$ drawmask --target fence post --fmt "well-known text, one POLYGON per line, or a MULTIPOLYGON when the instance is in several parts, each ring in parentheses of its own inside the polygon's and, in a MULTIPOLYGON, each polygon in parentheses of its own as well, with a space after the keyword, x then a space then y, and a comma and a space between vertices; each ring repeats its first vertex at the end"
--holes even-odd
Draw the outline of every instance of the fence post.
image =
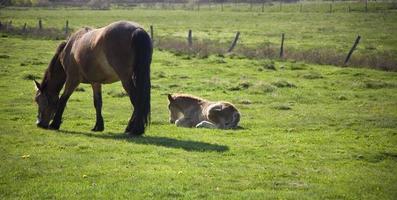
POLYGON ((6 29, 7 31, 11 29, 12 27, 12 20, 10 20, 6 26, 6 29))
POLYGON ((66 35, 69 31, 69 24, 68 20, 66 20, 65 29, 65 33, 66 35))
POLYGON ((253 5, 253 0, 250 0, 250 11, 252 11, 253 5))
POLYGON ((0 20, 0 31, 2 28, 2 22, 0 20))
POLYGON ((192 31, 191 28, 188 32, 188 39, 187 37, 188 42, 188 46, 191 47, 192 45, 192 31))
POLYGON ((302 2, 300 5, 300 12, 302 12, 302 2))
POLYGON ((153 43, 154 39, 153 27, 154 26, 150 25, 150 36, 153 43))
POLYGON ((262 2, 262 12, 264 12, 265 2, 264 0, 262 2))
POLYGON ((197 0, 197 8, 199 12, 200 9, 200 0, 197 0))
POLYGON ((282 59, 284 55, 284 41, 285 35, 286 34, 282 33, 280 50, 279 58, 281 58, 282 59))
POLYGON ((42 21, 43 20, 39 19, 39 23, 38 23, 40 31, 42 28, 42 21))
POLYGON ((239 38, 240 32, 237 32, 235 38, 232 43, 230 47, 227 52, 230 53, 235 47, 239 38))
POLYGON ((332 13, 333 12, 332 3, 331 3, 329 8, 329 12, 332 13))
POLYGON ((280 11, 282 11, 282 0, 278 0, 280 1, 280 6, 279 4, 280 8, 280 11))
POLYGON ((351 9, 350 4, 348 7, 348 11, 350 14, 351 9))
POLYGON ((24 25, 22 31, 25 32, 26 32, 27 24, 28 23, 24 23, 24 25))
POLYGON ((365 0, 365 12, 368 12, 368 0, 365 0))
POLYGON ((361 37, 362 36, 358 35, 355 41, 355 42, 349 52, 344 62, 344 65, 345 67, 348 62, 353 52, 356 48, 361 38, 361 37))

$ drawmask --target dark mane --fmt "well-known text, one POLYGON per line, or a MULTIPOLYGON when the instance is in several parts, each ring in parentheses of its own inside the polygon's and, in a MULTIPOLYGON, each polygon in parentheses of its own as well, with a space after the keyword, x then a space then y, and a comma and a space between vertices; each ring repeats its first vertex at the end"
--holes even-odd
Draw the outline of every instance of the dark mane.
POLYGON ((65 81, 62 81, 66 76, 62 66, 60 62, 60 60, 59 56, 62 51, 65 47, 67 43, 64 40, 62 43, 58 45, 57 49, 46 70, 42 81, 41 85, 43 89, 45 88, 51 92, 54 90, 55 92, 60 93, 58 92, 62 89, 63 83, 65 81), (56 81, 57 78, 59 82, 63 82, 60 84, 51 85, 51 88, 47 88, 49 82, 52 81, 56 81))

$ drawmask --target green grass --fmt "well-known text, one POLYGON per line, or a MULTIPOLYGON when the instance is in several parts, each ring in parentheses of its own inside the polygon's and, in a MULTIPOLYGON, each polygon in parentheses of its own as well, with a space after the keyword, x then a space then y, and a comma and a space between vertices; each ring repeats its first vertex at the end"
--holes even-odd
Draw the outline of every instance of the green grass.
MULTIPOLYGON (((103 113, 105 121, 105 130, 102 134, 89 131, 95 123, 95 113, 90 86, 82 84, 72 96, 65 111, 63 123, 60 131, 41 130, 35 126, 37 108, 33 100, 34 92, 33 78, 41 77, 59 41, 26 39, 9 36, 0 39, 0 199, 54 199, 130 198, 139 199, 199 199, 396 199, 397 191, 397 73, 363 69, 347 68, 291 62, 252 60, 230 56, 223 57, 211 56, 202 60, 155 49, 152 67, 152 123, 144 137, 128 139, 124 136, 123 131, 131 114, 131 106, 119 83, 103 86, 103 113), (174 92, 188 93, 212 100, 225 100, 234 103, 242 113, 241 130, 213 130, 178 128, 168 123, 167 94, 174 92)), ((46 22, 55 25, 64 20, 64 14, 80 25, 102 25, 111 21, 124 18, 138 21, 146 25, 155 21, 171 33, 183 30, 189 25, 199 27, 199 18, 204 15, 180 11, 152 11, 134 10, 88 11, 84 14, 79 11, 39 10, 19 11, 1 10, 0 19, 13 18, 16 24, 46 16, 46 22), (171 21, 160 17, 164 12, 171 21)), ((375 38, 385 33, 383 29, 359 27, 375 38)), ((395 36, 389 35, 389 42, 381 47, 395 49, 395 36)), ((204 19, 203 26, 209 30, 221 22, 211 23, 204 19)), ((230 13, 231 16, 252 16, 252 13, 230 13)), ((277 28, 276 24, 298 26, 293 23, 277 21, 273 25, 277 28)), ((232 32, 230 27, 218 26, 222 32, 232 32)), ((371 19, 365 22, 379 26, 374 22, 380 19, 371 19)), ((331 39, 326 41, 332 45, 339 43, 331 39)), ((245 24, 246 31, 255 25, 245 24)), ((350 37, 342 33, 337 30, 341 37, 350 37)), ((302 20, 300 25, 311 26, 302 20)), ((278 13, 283 18, 289 14, 278 13)), ((277 17, 272 14, 261 17, 277 17)), ((381 27, 393 32, 392 28, 381 27)), ((299 17, 292 14, 289 18, 299 17)))
POLYGON ((45 68, 45 64, 23 66, 19 64, 35 61, 47 62, 56 47, 57 41, 28 40, 9 38, 0 38, 0 55, 10 55, 0 59, 1 72, 0 125, 0 170, 0 194, 2 198, 90 198, 94 197, 189 198, 224 198, 341 199, 392 199, 396 197, 397 127, 397 87, 396 74, 371 70, 309 65, 304 69, 294 70, 287 68, 292 63, 276 62, 276 70, 259 71, 261 62, 244 59, 220 58, 226 62, 219 64, 212 56, 208 59, 185 59, 166 52, 155 51, 152 69, 153 90, 152 112, 152 124, 143 138, 126 139, 122 132, 131 113, 128 98, 112 97, 112 93, 123 92, 119 83, 104 86, 104 103, 105 133, 90 132, 95 116, 89 85, 80 85, 85 90, 73 94, 66 110, 61 131, 46 131, 35 127, 36 106, 33 102, 33 84, 26 76, 41 76, 45 68), (213 100, 227 100, 235 103, 242 113, 241 125, 243 129, 231 131, 177 128, 168 123, 167 101, 165 94, 171 92, 186 92, 213 100), (227 88, 246 82, 248 86, 236 91, 227 88), (312 73, 321 74, 322 78, 315 79, 304 76, 312 73), (296 87, 283 87, 292 84, 296 87))
POLYGON ((285 33, 285 49, 330 49, 347 53, 358 35, 362 35, 362 39, 355 54, 375 55, 384 54, 390 54, 397 58, 397 23, 397 13, 393 10, 382 12, 373 12, 369 13, 357 12, 348 13, 304 12, 234 12, 229 11, 221 12, 213 10, 194 11, 178 10, 145 10, 141 9, 123 10, 119 9, 106 11, 59 9, 55 10, 39 9, 20 10, 16 9, 3 9, 0 13, 0 21, 5 22, 12 20, 12 25, 21 27, 24 23, 37 28, 38 20, 42 18, 44 27, 56 27, 60 29, 65 26, 65 21, 69 20, 70 27, 75 29, 87 26, 100 27, 117 20, 129 20, 136 21, 148 28, 150 25, 154 25, 155 39, 162 36, 186 38, 189 29, 192 29, 194 39, 204 40, 208 39, 217 41, 231 43, 237 30, 241 32, 239 43, 249 46, 257 46, 267 44, 280 44, 281 33, 285 33))

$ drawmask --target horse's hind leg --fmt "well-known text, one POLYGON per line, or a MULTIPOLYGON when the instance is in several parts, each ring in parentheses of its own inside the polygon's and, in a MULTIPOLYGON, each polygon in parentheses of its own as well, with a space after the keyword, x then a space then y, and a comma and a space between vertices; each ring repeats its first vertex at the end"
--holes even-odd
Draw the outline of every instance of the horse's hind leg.
POLYGON ((49 127, 51 129, 57 130, 59 129, 62 122, 62 116, 68 100, 71 95, 75 89, 79 84, 80 83, 76 80, 73 80, 67 79, 65 85, 64 91, 59 100, 57 110, 54 117, 52 122, 49 127))
POLYGON ((96 110, 96 122, 94 128, 93 127, 92 131, 103 131, 104 129, 104 121, 101 113, 102 105, 101 85, 100 83, 94 83, 92 84, 93 94, 94 106, 96 110))
MULTIPOLYGON (((126 78, 121 80, 122 84, 123 87, 128 94, 131 102, 134 108, 133 114, 132 115, 125 130, 125 133, 130 134, 132 134, 133 130, 138 128, 140 127, 133 127, 134 121, 135 115, 136 117, 136 112, 135 97, 134 95, 135 87, 133 83, 132 79, 126 78)), ((142 129, 144 128, 143 126, 142 129)))

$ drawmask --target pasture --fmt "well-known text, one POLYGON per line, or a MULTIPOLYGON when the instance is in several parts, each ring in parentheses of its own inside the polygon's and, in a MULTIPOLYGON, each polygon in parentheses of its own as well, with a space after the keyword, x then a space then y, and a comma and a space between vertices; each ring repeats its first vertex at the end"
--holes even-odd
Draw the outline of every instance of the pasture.
MULTIPOLYGON (((90 131, 95 122, 91 86, 82 84, 69 100, 60 131, 41 130, 35 126, 37 107, 33 100, 35 93, 32 79, 40 79, 60 40, 31 39, 0 32, 0 199, 77 199, 108 198, 161 199, 340 199, 396 199, 397 193, 397 73, 361 68, 345 68, 284 60, 251 59, 232 55, 210 55, 204 58, 155 49, 151 68, 152 84, 152 122, 144 137, 127 138, 123 132, 131 113, 131 105, 119 83, 103 86, 103 113, 106 131, 99 133, 90 131), (175 92, 189 93, 211 100, 226 100, 235 104, 242 114, 239 130, 215 130, 178 128, 168 122, 167 94, 175 92)), ((62 28, 67 18, 74 29, 83 26, 99 27, 120 19, 136 21, 146 26, 154 25, 157 36, 185 37, 189 28, 198 39, 231 40, 237 30, 242 32, 241 43, 253 46, 264 42, 278 43, 280 32, 286 32, 288 47, 313 49, 324 48, 347 52, 357 33, 364 37, 356 53, 371 56, 386 52, 395 58, 397 54, 396 13, 313 13, 283 12, 275 13, 191 11, 173 10, 145 10, 141 9, 99 11, 58 9, 54 10, 40 9, 19 10, 1 9, 0 21, 12 20, 15 27, 26 23, 36 25, 39 18, 43 19, 45 26, 62 28)))

